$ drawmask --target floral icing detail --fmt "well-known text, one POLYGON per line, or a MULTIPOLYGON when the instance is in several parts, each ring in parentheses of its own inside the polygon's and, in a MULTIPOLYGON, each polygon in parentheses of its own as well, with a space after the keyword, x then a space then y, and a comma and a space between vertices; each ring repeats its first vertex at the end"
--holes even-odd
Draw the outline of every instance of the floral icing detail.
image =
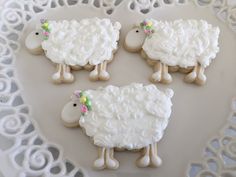
POLYGON ((140 27, 143 29, 145 34, 149 35, 153 33, 154 33, 153 25, 152 21, 150 21, 144 20, 144 21, 140 23, 140 27))
POLYGON ((41 26, 42 30, 43 28, 43 32, 44 40, 46 40, 50 37, 49 36, 51 29, 49 27, 49 23, 47 19, 41 19, 40 21, 42 25, 41 26))
POLYGON ((74 93, 77 98, 79 98, 80 104, 81 102, 81 106, 80 109, 83 116, 89 111, 92 110, 91 100, 90 100, 88 96, 87 97, 83 91, 75 91, 74 93))

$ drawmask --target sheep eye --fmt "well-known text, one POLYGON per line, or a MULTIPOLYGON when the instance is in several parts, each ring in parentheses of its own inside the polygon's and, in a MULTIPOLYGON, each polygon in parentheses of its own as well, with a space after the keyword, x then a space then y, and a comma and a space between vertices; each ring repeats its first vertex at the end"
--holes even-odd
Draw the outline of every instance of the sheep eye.
POLYGON ((37 33, 36 31, 35 35, 39 35, 38 31, 37 33))
POLYGON ((140 32, 138 31, 140 30, 136 30, 136 33, 140 32))
POLYGON ((78 104, 74 103, 73 106, 76 107, 77 105, 78 104))

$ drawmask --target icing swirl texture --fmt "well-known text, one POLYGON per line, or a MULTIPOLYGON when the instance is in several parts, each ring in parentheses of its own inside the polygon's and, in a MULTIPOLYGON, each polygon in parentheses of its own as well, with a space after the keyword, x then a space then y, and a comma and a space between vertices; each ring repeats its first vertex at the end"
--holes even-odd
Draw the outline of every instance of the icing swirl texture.
POLYGON ((88 90, 84 92, 91 100, 93 109, 85 115, 81 116, 80 121, 80 126, 84 128, 87 135, 93 138, 95 145, 106 147, 115 147, 131 149, 139 149, 152 143, 157 142, 162 138, 164 131, 167 126, 171 113, 171 108, 172 104, 171 99, 173 92, 171 89, 167 89, 163 92, 159 91, 154 84, 144 86, 141 84, 134 83, 123 87, 118 87, 110 85, 104 88, 100 88, 97 90, 88 90))
POLYGON ((152 34, 151 37, 146 37, 142 48, 147 53, 148 57, 154 60, 159 60, 164 63, 170 66, 179 66, 185 68, 192 66, 194 66, 199 62, 203 67, 207 67, 216 56, 217 53, 219 52, 218 41, 220 31, 218 27, 214 27, 210 24, 203 20, 178 20, 171 22, 167 22, 157 21, 153 19, 147 19, 152 22, 155 33, 152 34))
POLYGON ((84 19, 79 22, 75 20, 67 21, 66 20, 60 21, 49 21, 49 27, 51 30, 48 39, 42 42, 42 48, 46 51, 46 55, 52 62, 74 66, 74 65, 85 66, 86 64, 95 65, 99 64, 106 60, 111 60, 113 56, 113 51, 117 50, 117 42, 119 39, 119 31, 121 26, 119 22, 112 23, 109 19, 100 19, 95 17, 90 19, 84 19))

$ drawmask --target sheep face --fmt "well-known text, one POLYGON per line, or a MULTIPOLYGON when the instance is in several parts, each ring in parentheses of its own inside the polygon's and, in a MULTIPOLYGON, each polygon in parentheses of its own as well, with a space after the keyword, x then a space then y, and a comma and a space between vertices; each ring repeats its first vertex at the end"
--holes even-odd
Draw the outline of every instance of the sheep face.
POLYGON ((43 53, 43 48, 42 50, 41 43, 43 42, 44 38, 42 32, 42 30, 40 29, 38 29, 33 31, 26 37, 25 44, 26 47, 30 52, 31 53, 35 55, 38 55, 43 53))
POLYGON ((127 33, 125 40, 125 44, 127 49, 132 52, 136 52, 141 50, 143 44, 146 37, 146 35, 143 30, 139 27, 135 27, 127 33))
POLYGON ((80 100, 72 99, 72 101, 68 102, 63 108, 62 112, 61 113, 61 118, 65 126, 70 127, 74 127, 79 126, 79 121, 81 116, 81 112, 80 107, 81 105, 79 101, 80 100))

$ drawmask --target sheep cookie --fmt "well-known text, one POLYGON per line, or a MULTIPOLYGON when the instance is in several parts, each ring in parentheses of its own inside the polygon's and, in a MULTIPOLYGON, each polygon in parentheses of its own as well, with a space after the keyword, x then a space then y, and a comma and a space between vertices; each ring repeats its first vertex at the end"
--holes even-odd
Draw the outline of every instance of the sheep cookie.
POLYGON ((61 117, 62 121, 66 127, 74 127, 78 126, 82 127, 87 136, 91 137, 94 143, 98 148, 98 157, 94 162, 94 167, 97 169, 102 169, 106 168, 111 169, 116 169, 119 167, 119 163, 114 156, 114 149, 131 150, 142 150, 141 155, 137 160, 137 167, 157 167, 161 165, 162 161, 157 152, 157 144, 162 138, 169 121, 171 113, 172 102, 171 99, 174 93, 171 89, 167 89, 163 92, 158 90, 154 84, 144 86, 143 84, 134 83, 122 87, 118 87, 110 85, 103 88, 101 87, 96 90, 75 91, 70 100, 64 107, 61 113, 61 117))
POLYGON ((172 78, 169 72, 175 72, 179 71, 187 74, 184 79, 188 83, 195 83, 202 86, 206 81, 206 77, 204 73, 205 68, 210 65, 211 61, 215 58, 217 53, 219 52, 218 41, 220 30, 218 27, 214 27, 203 20, 178 20, 171 22, 163 22, 152 19, 148 19, 135 26, 128 32, 125 39, 125 48, 131 52, 141 52, 142 57, 146 59, 148 64, 154 67, 154 72, 151 76, 151 81, 155 83, 159 82, 168 84, 172 82, 172 78))
POLYGON ((52 76, 52 80, 56 83, 69 83, 74 81, 74 77, 71 73, 71 69, 76 70, 84 69, 91 71, 89 76, 91 80, 95 81, 98 80, 107 80, 111 77, 107 71, 107 65, 113 58, 114 53, 118 48, 118 44, 121 25, 119 22, 112 23, 110 19, 101 19, 94 17, 96 18, 85 19, 78 21, 74 20, 68 21, 64 20, 60 21, 55 21, 41 20, 41 25, 33 31, 26 37, 25 44, 26 48, 33 54, 40 54, 45 53, 46 57, 56 64, 57 70, 52 76))

